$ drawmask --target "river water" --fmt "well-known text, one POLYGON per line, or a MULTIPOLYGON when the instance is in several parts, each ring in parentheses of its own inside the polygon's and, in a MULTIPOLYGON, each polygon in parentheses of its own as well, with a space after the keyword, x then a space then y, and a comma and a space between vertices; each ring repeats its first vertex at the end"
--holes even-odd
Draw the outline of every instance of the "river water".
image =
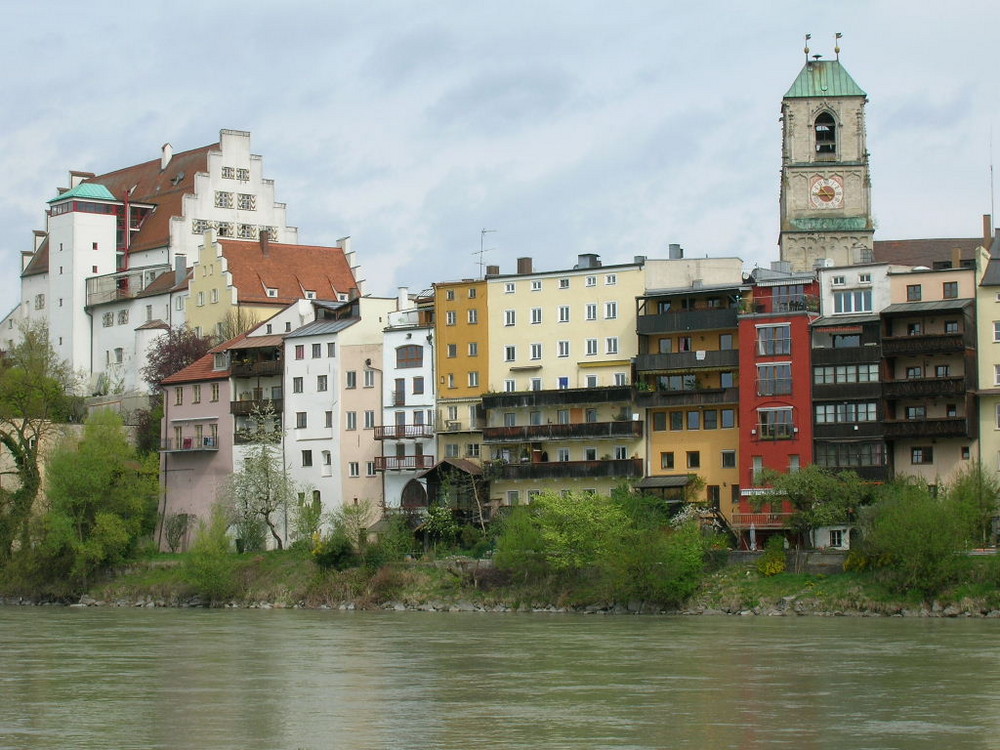
POLYGON ((459 613, 357 613, 291 610, 203 610, 22 607, 0 607, 0 748, 456 748, 974 748, 1000 747, 1000 621, 986 620, 735 617, 661 617, 459 613))

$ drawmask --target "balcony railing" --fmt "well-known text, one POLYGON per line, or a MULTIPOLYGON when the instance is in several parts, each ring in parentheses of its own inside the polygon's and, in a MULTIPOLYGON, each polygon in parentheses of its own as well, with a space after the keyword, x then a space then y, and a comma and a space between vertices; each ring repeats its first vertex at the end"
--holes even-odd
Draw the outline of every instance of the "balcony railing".
POLYGON ((631 402, 633 389, 629 386, 610 386, 608 387, 548 390, 509 393, 495 393, 485 394, 482 398, 483 408, 488 409, 529 407, 551 405, 565 405, 596 404, 620 402, 631 402))
POLYGON ((812 392, 813 400, 836 400, 841 401, 846 400, 879 399, 882 395, 882 384, 878 382, 862 382, 858 383, 814 384, 812 392))
POLYGON ((390 397, 391 406, 406 406, 406 396, 405 392, 401 392, 397 391, 392 393, 390 397))
POLYGON ((737 403, 739 399, 738 388, 726 388, 724 389, 709 389, 670 391, 647 391, 637 390, 636 395, 636 402, 641 407, 647 407, 693 406, 737 403))
POLYGON ((639 316, 637 322, 637 331, 640 335, 686 331, 736 328, 738 324, 738 312, 736 308, 670 312, 639 316))
POLYGON ((485 426, 485 419, 478 419, 471 422, 468 420, 450 420, 446 419, 439 413, 440 420, 437 427, 437 433, 452 433, 476 431, 482 430, 485 426))
POLYGON ((516 426, 488 427, 483 430, 483 442, 529 442, 541 440, 549 440, 583 438, 641 438, 643 434, 643 421, 615 421, 568 424, 555 424, 516 426))
POLYGON ((255 362, 237 361, 232 362, 230 371, 233 378, 243 378, 282 375, 283 371, 282 361, 278 360, 264 360, 255 362))
POLYGON ((283 407, 283 399, 251 399, 245 400, 231 401, 230 408, 230 413, 239 416, 244 416, 252 414, 256 411, 265 412, 271 409, 274 413, 278 414, 282 413, 283 407))
POLYGON ((914 438, 937 437, 967 437, 971 435, 969 421, 963 417, 954 418, 935 418, 915 420, 886 420, 884 424, 886 438, 914 438))
POLYGON ((159 265, 88 278, 86 284, 87 306, 133 298, 141 292, 151 283, 163 273, 172 272, 172 267, 168 265, 159 265))
POLYGON ((731 521, 731 525, 735 528, 747 529, 752 525, 757 529, 771 529, 784 528, 793 514, 785 512, 738 512, 732 514, 731 521))
POLYGON ((641 354, 636 356, 634 361, 636 370, 652 372, 675 370, 688 370, 710 368, 716 369, 737 368, 739 364, 739 350, 704 350, 666 354, 641 354))
POLYGON ((376 471, 391 471, 429 469, 434 466, 434 455, 423 455, 397 456, 376 456, 374 460, 376 471))
POLYGON ((964 396, 968 390, 965 377, 956 377, 954 378, 929 378, 893 381, 887 381, 883 383, 883 392, 886 398, 891 398, 947 396, 964 396))
POLYGON ((604 460, 528 463, 514 464, 492 463, 491 476, 498 479, 518 480, 523 479, 587 479, 610 478, 638 478, 643 476, 643 459, 626 459, 622 460, 604 460))
POLYGON ((876 363, 880 361, 882 352, 881 347, 874 344, 851 348, 816 347, 812 349, 812 365, 835 365, 858 364, 876 363))
POLYGON ((775 298, 771 296, 755 298, 750 307, 750 312, 757 314, 785 313, 807 311, 819 312, 819 298, 813 295, 800 295, 784 296, 775 298))
POLYGON ((374 438, 377 440, 393 440, 427 438, 432 438, 435 432, 433 426, 424 424, 416 425, 392 425, 376 426, 374 429, 374 438))
POLYGON ((192 437, 184 437, 179 440, 175 439, 167 439, 162 441, 161 446, 161 452, 183 452, 206 451, 218 451, 218 440, 214 437, 209 436, 200 438, 192 437))
POLYGON ((758 424, 756 427, 756 439, 761 440, 782 440, 791 439, 796 436, 798 432, 798 428, 791 424, 778 423, 780 424, 758 424))
POLYGON ((758 395, 766 396, 781 395, 787 395, 792 393, 792 378, 770 378, 768 379, 760 379, 756 381, 756 391, 758 395))
POLYGON ((947 334, 889 337, 882 338, 882 346, 883 356, 913 355, 943 353, 952 353, 964 351, 966 345, 963 334, 947 334))
POLYGON ((881 421, 875 422, 837 423, 818 423, 813 426, 814 439, 819 440, 825 439, 874 438, 881 438, 885 432, 881 421))

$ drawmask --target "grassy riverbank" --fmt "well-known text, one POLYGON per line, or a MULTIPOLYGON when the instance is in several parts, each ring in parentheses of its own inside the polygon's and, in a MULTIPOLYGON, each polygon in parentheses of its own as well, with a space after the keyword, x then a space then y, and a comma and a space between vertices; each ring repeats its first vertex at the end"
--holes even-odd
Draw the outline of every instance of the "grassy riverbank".
MULTIPOLYGON (((342 571, 320 569, 306 552, 286 551, 233 557, 233 563, 220 587, 228 594, 212 602, 192 581, 188 555, 163 555, 148 559, 89 589, 84 603, 124 606, 253 606, 352 609, 420 609, 431 610, 672 612, 745 615, 1000 616, 1000 590, 980 584, 965 584, 946 590, 931 601, 895 595, 868 573, 821 575, 786 573, 765 577, 751 564, 727 565, 704 576, 695 594, 679 607, 665 607, 653 602, 605 600, 598 585, 576 577, 571 585, 555 579, 525 585, 481 561, 460 558, 392 564, 373 570, 361 567, 342 571)), ((9 588, 0 593, 9 601, 51 599, 74 603, 79 599, 54 591, 42 596, 9 588)))

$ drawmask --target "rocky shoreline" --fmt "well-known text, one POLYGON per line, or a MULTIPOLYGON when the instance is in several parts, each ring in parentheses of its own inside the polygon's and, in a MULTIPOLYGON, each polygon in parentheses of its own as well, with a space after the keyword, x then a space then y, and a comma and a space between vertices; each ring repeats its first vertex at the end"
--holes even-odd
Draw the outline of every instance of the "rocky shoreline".
POLYGON ((413 604, 393 600, 372 606, 359 606, 354 602, 327 603, 311 605, 301 601, 293 603, 262 601, 233 601, 222 604, 208 603, 198 596, 165 598, 142 596, 132 599, 102 600, 85 594, 77 601, 38 600, 22 597, 0 597, 0 606, 58 606, 70 608, 105 607, 109 608, 240 609, 304 609, 324 611, 362 611, 480 613, 619 615, 780 617, 876 617, 1000 619, 1000 609, 987 609, 970 600, 961 604, 943 604, 936 601, 917 606, 875 604, 869 609, 824 609, 818 601, 793 596, 783 597, 780 602, 741 609, 694 606, 678 609, 665 609, 642 602, 608 605, 592 605, 573 607, 484 604, 463 600, 449 602, 437 600, 413 604))

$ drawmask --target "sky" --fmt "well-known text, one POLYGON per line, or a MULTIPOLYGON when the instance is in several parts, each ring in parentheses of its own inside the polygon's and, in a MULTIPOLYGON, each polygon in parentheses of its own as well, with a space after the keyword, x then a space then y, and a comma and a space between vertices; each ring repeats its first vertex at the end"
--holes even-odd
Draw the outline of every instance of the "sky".
POLYGON ((842 32, 840 60, 869 98, 867 121, 877 239, 978 236, 992 202, 991 160, 1000 158, 999 89, 994 48, 1000 5, 990 0, 926 4, 895 0, 732 2, 538 0, 401 2, 340 0, 268 3, 245 0, 46 3, 3 1, 6 33, 0 52, 0 175, 0 299, 17 304, 21 252, 32 248, 32 230, 43 228, 46 203, 74 170, 102 173, 156 158, 167 141, 178 152, 217 142, 220 128, 248 131, 302 244, 330 245, 350 234, 368 293, 393 295, 399 285, 419 292, 435 282, 480 276, 480 259, 514 273, 517 257, 532 257, 537 271, 571 268, 580 253, 598 253, 606 266, 643 255, 665 259, 669 242, 682 245, 686 257, 739 256, 749 268, 777 260, 781 98, 804 65, 803 37, 811 33, 810 52, 834 57, 834 32, 842 32))

